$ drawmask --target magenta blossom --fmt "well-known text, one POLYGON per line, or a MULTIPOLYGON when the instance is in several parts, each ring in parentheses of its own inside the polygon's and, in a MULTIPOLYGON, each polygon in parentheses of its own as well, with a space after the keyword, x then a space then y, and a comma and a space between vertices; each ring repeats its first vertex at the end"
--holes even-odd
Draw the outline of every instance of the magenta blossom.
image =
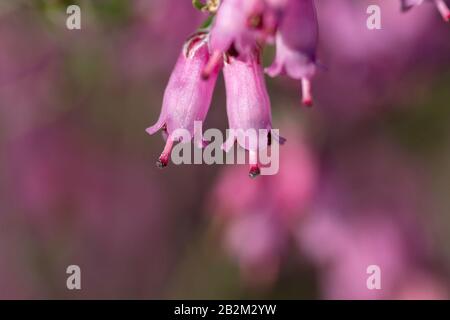
POLYGON ((264 0, 224 0, 219 9, 211 30, 210 49, 212 53, 211 58, 204 71, 204 77, 207 78, 214 68, 222 59, 223 54, 230 50, 236 51, 236 55, 246 56, 251 53, 256 41, 263 42, 275 32, 277 21, 277 14, 275 14, 277 6, 268 6, 264 0))
POLYGON ((444 0, 405 0, 401 0, 402 10, 406 11, 410 9, 415 6, 417 6, 421 4, 426 1, 431 2, 431 1, 435 4, 441 15, 446 22, 450 22, 450 10, 446 4, 444 0))
POLYGON ((272 125, 270 102, 264 79, 264 75, 260 57, 260 50, 255 47, 246 60, 242 60, 229 55, 225 61, 223 70, 226 88, 227 104, 227 112, 230 130, 231 128, 240 134, 246 133, 251 130, 258 135, 261 129, 267 131, 267 135, 261 139, 250 141, 240 136, 230 136, 224 145, 224 150, 229 150, 236 138, 241 146, 249 151, 251 168, 250 169, 250 177, 256 177, 260 172, 257 162, 257 148, 268 146, 269 140, 269 135, 272 125))
POLYGON ((283 73, 294 79, 298 79, 302 81, 302 99, 304 104, 308 106, 312 105, 311 85, 310 80, 314 74, 316 69, 316 51, 318 40, 318 25, 315 6, 313 0, 289 0, 286 5, 284 14, 276 39, 277 51, 275 61, 266 71, 270 76, 274 77, 283 73))
MULTIPOLYGON (((157 164, 162 167, 167 165, 169 156, 174 142, 188 139, 173 135, 175 129, 186 129, 194 132, 194 122, 204 120, 208 111, 219 67, 225 62, 224 70, 227 96, 227 108, 230 127, 236 131, 261 130, 270 130, 271 126, 270 103, 264 81, 261 63, 259 59, 260 51, 275 38, 276 42, 276 53, 275 62, 265 71, 272 77, 282 74, 301 81, 302 101, 305 106, 313 105, 311 81, 318 67, 316 54, 318 45, 318 21, 315 0, 194 0, 194 7, 209 13, 208 23, 204 24, 201 31, 188 40, 171 77, 164 96, 163 107, 158 123, 146 130, 151 134, 161 128, 169 135, 167 142, 157 164)), ((337 29, 332 31, 333 40, 340 32, 351 34, 337 44, 336 52, 363 43, 352 38, 354 30, 350 23, 340 23, 337 29)), ((271 136, 267 135, 256 147, 239 138, 238 143, 249 151, 251 167, 250 177, 259 174, 259 168, 256 150, 270 142, 271 136)), ((354 21, 359 15, 342 18, 342 12, 346 12, 345 1, 335 7, 345 9, 339 11, 337 15, 333 12, 333 20, 354 21)), ((448 16, 448 8, 443 0, 434 0, 443 15, 448 16)), ((349 76, 342 82, 342 74, 333 69, 339 85, 344 83, 347 88, 349 76)), ((404 9, 419 4, 425 0, 403 1, 404 9)), ((226 151, 234 142, 233 136, 223 145, 226 151)), ((366 69, 352 68, 366 77, 366 69)), ((387 34, 371 32, 373 38, 387 34)), ((371 42, 379 45, 384 48, 383 41, 371 42)), ((372 51, 363 46, 363 53, 372 51)), ((387 35, 396 34, 394 30, 387 35)), ((363 12, 364 20, 368 17, 363 12)), ((366 27, 365 23, 357 25, 366 27)))
POLYGON ((204 33, 197 33, 187 41, 180 56, 167 86, 164 94, 162 110, 157 123, 146 130, 149 134, 153 134, 157 131, 162 128, 167 135, 167 139, 165 147, 157 163, 158 167, 165 167, 168 163, 168 161, 174 142, 181 139, 172 135, 176 129, 187 129, 191 134, 192 138, 194 134, 194 121, 204 121, 208 112, 211 101, 214 88, 218 73, 218 68, 215 68, 208 80, 201 81, 201 74, 209 58, 207 43, 207 39, 208 35, 204 33))

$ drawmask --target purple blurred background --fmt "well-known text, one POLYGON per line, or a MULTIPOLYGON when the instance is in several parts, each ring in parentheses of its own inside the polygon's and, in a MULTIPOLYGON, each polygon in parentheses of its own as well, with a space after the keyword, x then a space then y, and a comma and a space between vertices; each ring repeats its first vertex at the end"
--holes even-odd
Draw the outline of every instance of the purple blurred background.
MULTIPOLYGON (((154 164, 164 143, 160 136, 148 136, 144 130, 158 118, 165 85, 184 41, 206 17, 192 8, 191 0, 124 0, 74 1, 82 7, 82 30, 69 31, 65 26, 67 1, 47 0, 1 1, 0 7, 0 299, 24 298, 177 298, 416 299, 448 299, 450 287, 450 84, 450 29, 432 5, 423 5, 401 14, 399 0, 317 0, 320 29, 319 59, 326 66, 313 81, 316 104, 311 110, 301 107, 296 83, 286 78, 267 79, 275 126, 288 141, 280 150, 280 174, 249 180, 246 166, 172 165, 161 171, 154 164), (382 8, 382 29, 371 31, 366 28, 366 7, 374 3, 382 8), (71 291, 66 288, 66 267, 79 264, 82 274, 82 291, 71 291), (368 265, 380 266, 382 290, 367 290, 368 265)), ((227 129, 223 80, 220 75, 205 128, 227 129)), ((265 51, 265 66, 273 59, 273 47, 265 51)))

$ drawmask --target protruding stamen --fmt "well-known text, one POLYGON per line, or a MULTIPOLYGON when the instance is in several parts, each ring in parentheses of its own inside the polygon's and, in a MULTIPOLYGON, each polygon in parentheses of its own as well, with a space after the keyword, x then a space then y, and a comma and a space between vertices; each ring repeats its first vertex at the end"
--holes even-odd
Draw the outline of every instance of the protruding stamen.
POLYGON ((312 107, 313 103, 311 89, 311 82, 309 79, 305 78, 304 77, 301 81, 302 89, 302 102, 305 106, 312 107))
POLYGON ((210 57, 205 67, 202 72, 202 76, 203 80, 207 80, 210 76, 211 74, 221 61, 222 57, 222 53, 219 51, 215 51, 210 57))
POLYGON ((169 157, 170 157, 174 142, 170 137, 169 137, 166 142, 164 149, 156 163, 156 166, 159 168, 163 168, 167 166, 169 161, 169 157))
POLYGON ((447 6, 444 0, 435 0, 436 5, 440 13, 445 21, 448 22, 450 21, 450 10, 447 6))
POLYGON ((251 178, 255 178, 260 175, 260 168, 258 162, 257 156, 257 152, 252 150, 250 150, 249 153, 249 160, 250 164, 249 177, 251 178))
POLYGON ((251 165, 250 168, 249 173, 249 177, 253 179, 260 175, 260 170, 259 165, 251 165))

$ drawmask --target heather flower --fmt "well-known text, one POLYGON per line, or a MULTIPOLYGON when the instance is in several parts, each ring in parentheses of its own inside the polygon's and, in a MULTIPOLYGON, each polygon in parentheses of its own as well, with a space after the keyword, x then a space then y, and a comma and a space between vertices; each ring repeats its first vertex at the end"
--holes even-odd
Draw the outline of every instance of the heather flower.
POLYGON ((425 2, 426 1, 431 2, 433 1, 442 17, 446 22, 450 21, 450 10, 447 5, 446 6, 445 0, 401 0, 401 4, 403 12, 404 11, 406 11, 425 2))
POLYGON ((251 53, 255 44, 255 41, 263 43, 275 31, 277 16, 263 0, 224 0, 219 8, 218 12, 211 30, 210 41, 211 58, 204 71, 204 77, 207 78, 214 68, 222 59, 223 54, 230 50, 236 51, 236 55, 245 56, 251 53))
MULTIPOLYGON (((238 143, 244 148, 249 150, 251 167, 250 172, 251 177, 259 175, 260 171, 257 161, 257 149, 261 147, 266 147, 269 142, 269 133, 272 126, 270 102, 265 83, 263 70, 260 58, 260 49, 254 48, 248 58, 244 60, 228 55, 223 68, 226 89, 227 107, 227 111, 229 127, 239 133, 253 131, 258 135, 260 129, 268 131, 267 136, 259 140, 256 146, 256 141, 249 141, 241 137, 237 137, 238 143)), ((226 151, 232 146, 236 137, 231 135, 223 146, 226 151)))
POLYGON ((192 138, 194 134, 194 121, 203 121, 206 117, 210 104, 219 68, 215 68, 208 80, 201 80, 201 74, 209 58, 209 54, 207 44, 207 34, 203 33, 198 33, 192 37, 186 42, 167 86, 164 94, 162 110, 159 118, 155 125, 151 126, 146 130, 149 134, 153 134, 157 131, 162 128, 167 136, 166 145, 157 163, 158 167, 164 167, 168 164, 168 160, 175 140, 181 139, 173 136, 174 131, 178 129, 185 129, 189 131, 192 138))
POLYGON ((274 77, 281 74, 287 74, 290 78, 301 80, 302 84, 302 99, 304 104, 308 106, 312 106, 311 85, 311 79, 315 72, 316 68, 316 51, 318 39, 318 25, 315 6, 313 0, 289 0, 286 5, 281 23, 276 38, 276 57, 274 63, 266 71, 270 76, 274 77))
MULTIPOLYGON (((158 123, 146 130, 151 134, 160 128, 170 135, 158 163, 159 166, 166 166, 174 141, 173 130, 180 128, 187 129, 192 132, 194 120, 204 120, 209 106, 218 68, 225 61, 225 80, 227 88, 227 106, 229 122, 232 129, 248 130, 269 129, 271 125, 270 114, 270 105, 263 78, 259 71, 260 67, 259 57, 255 59, 255 48, 261 48, 275 36, 276 44, 276 57, 274 63, 265 71, 272 77, 282 74, 301 81, 302 101, 307 107, 313 104, 311 82, 317 68, 318 24, 315 2, 311 0, 232 0, 210 1, 194 1, 194 6, 211 14, 211 25, 205 24, 206 31, 199 33, 188 41, 170 80, 164 96, 163 109, 158 123), (187 74, 190 80, 187 84, 176 80, 187 74), (186 94, 190 103, 181 103, 186 100, 186 94), (197 79, 203 77, 204 83, 197 79), (192 67, 193 71, 185 72, 192 67), (241 103, 242 98, 247 104, 241 103)), ((251 148, 247 143, 243 143, 244 148, 250 151, 250 163, 257 163, 255 148, 251 148)), ((260 172, 257 164, 252 166, 250 175, 255 176, 260 172)), ((229 140, 225 145, 226 150, 233 141, 229 140)), ((439 7, 443 7, 440 1, 436 0, 439 7)), ((409 2, 404 5, 410 5, 417 2, 409 2)), ((353 21, 351 17, 345 20, 353 21)))

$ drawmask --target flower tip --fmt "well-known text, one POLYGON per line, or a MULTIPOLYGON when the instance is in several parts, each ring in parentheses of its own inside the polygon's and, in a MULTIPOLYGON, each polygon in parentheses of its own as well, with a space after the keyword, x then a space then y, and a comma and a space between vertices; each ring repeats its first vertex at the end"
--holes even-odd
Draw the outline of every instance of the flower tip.
POLYGON ((169 158, 173 147, 174 141, 170 138, 172 137, 168 137, 166 144, 163 151, 160 156, 156 163, 156 166, 159 168, 163 168, 167 166, 169 161, 169 158))
POLYGON ((201 74, 201 76, 202 80, 207 81, 209 79, 210 75, 210 74, 207 70, 203 70, 201 74))
POLYGON ((301 83, 302 87, 302 101, 304 105, 308 107, 312 107, 313 103, 312 95, 311 90, 311 83, 309 79, 302 79, 301 83))
POLYGON ((449 22, 450 20, 450 10, 444 0, 435 0, 436 5, 438 10, 442 16, 445 22, 449 22))
POLYGON ((156 163, 156 167, 160 168, 161 169, 165 168, 168 164, 168 163, 167 159, 163 159, 161 158, 157 160, 156 163))
POLYGON ((260 175, 260 169, 258 165, 253 165, 250 167, 249 176, 249 177, 253 179, 260 175))
POLYGON ((303 99, 302 103, 307 107, 311 108, 313 106, 313 102, 312 99, 303 99))
POLYGON ((153 126, 146 128, 145 131, 147 134, 152 135, 158 130, 159 130, 159 126, 153 126))

